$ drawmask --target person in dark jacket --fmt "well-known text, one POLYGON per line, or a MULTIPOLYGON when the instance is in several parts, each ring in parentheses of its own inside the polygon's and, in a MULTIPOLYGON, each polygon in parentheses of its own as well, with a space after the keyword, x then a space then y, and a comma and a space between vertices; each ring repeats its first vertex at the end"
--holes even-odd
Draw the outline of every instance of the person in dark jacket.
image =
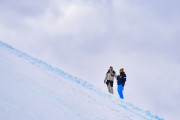
POLYGON ((124 87, 126 80, 126 75, 124 71, 124 68, 121 68, 120 71, 120 75, 117 76, 117 80, 118 90, 119 95, 121 99, 124 99, 123 93, 124 87))

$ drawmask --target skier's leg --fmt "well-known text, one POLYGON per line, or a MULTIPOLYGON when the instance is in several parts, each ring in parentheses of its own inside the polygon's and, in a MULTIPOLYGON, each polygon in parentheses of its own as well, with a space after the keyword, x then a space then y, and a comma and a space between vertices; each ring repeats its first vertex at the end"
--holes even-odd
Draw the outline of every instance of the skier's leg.
POLYGON ((113 87, 111 87, 111 91, 112 95, 114 92, 113 91, 113 87))
POLYGON ((110 84, 108 79, 106 82, 106 83, 108 91, 110 92, 109 84, 110 84))
POLYGON ((111 93, 111 88, 110 83, 107 85, 109 93, 111 93))
POLYGON ((121 99, 124 99, 123 93, 123 89, 122 85, 118 85, 118 92, 121 99))
POLYGON ((111 93, 113 94, 114 93, 113 90, 113 82, 112 80, 110 84, 111 86, 111 93))

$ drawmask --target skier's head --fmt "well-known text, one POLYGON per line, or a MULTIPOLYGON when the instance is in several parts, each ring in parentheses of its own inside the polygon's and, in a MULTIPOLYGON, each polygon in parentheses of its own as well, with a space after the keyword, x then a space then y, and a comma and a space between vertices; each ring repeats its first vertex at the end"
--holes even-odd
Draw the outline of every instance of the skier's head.
POLYGON ((121 68, 119 71, 120 73, 123 72, 124 72, 124 68, 121 68))
POLYGON ((113 67, 111 65, 109 69, 111 71, 113 71, 113 67))

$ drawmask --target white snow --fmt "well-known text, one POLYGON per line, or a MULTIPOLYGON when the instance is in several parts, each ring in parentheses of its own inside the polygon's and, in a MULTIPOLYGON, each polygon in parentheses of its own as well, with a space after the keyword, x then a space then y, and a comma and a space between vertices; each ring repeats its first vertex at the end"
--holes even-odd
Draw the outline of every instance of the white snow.
POLYGON ((0 41, 0 120, 163 120, 163 118, 157 116, 148 111, 144 111, 144 110, 133 105, 127 102, 107 93, 107 92, 95 87, 87 82, 79 79, 57 68, 53 67, 42 61, 32 57, 0 41))

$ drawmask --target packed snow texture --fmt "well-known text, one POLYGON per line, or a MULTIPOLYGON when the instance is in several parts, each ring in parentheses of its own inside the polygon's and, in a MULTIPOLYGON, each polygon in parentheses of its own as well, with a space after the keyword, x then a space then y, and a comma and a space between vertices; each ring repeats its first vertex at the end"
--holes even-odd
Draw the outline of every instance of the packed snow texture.
POLYGON ((32 57, 4 43, 0 41, 0 106, 0 120, 164 120, 160 117, 126 102, 126 101, 109 94, 107 92, 95 87, 87 82, 69 74, 40 60, 32 57))

